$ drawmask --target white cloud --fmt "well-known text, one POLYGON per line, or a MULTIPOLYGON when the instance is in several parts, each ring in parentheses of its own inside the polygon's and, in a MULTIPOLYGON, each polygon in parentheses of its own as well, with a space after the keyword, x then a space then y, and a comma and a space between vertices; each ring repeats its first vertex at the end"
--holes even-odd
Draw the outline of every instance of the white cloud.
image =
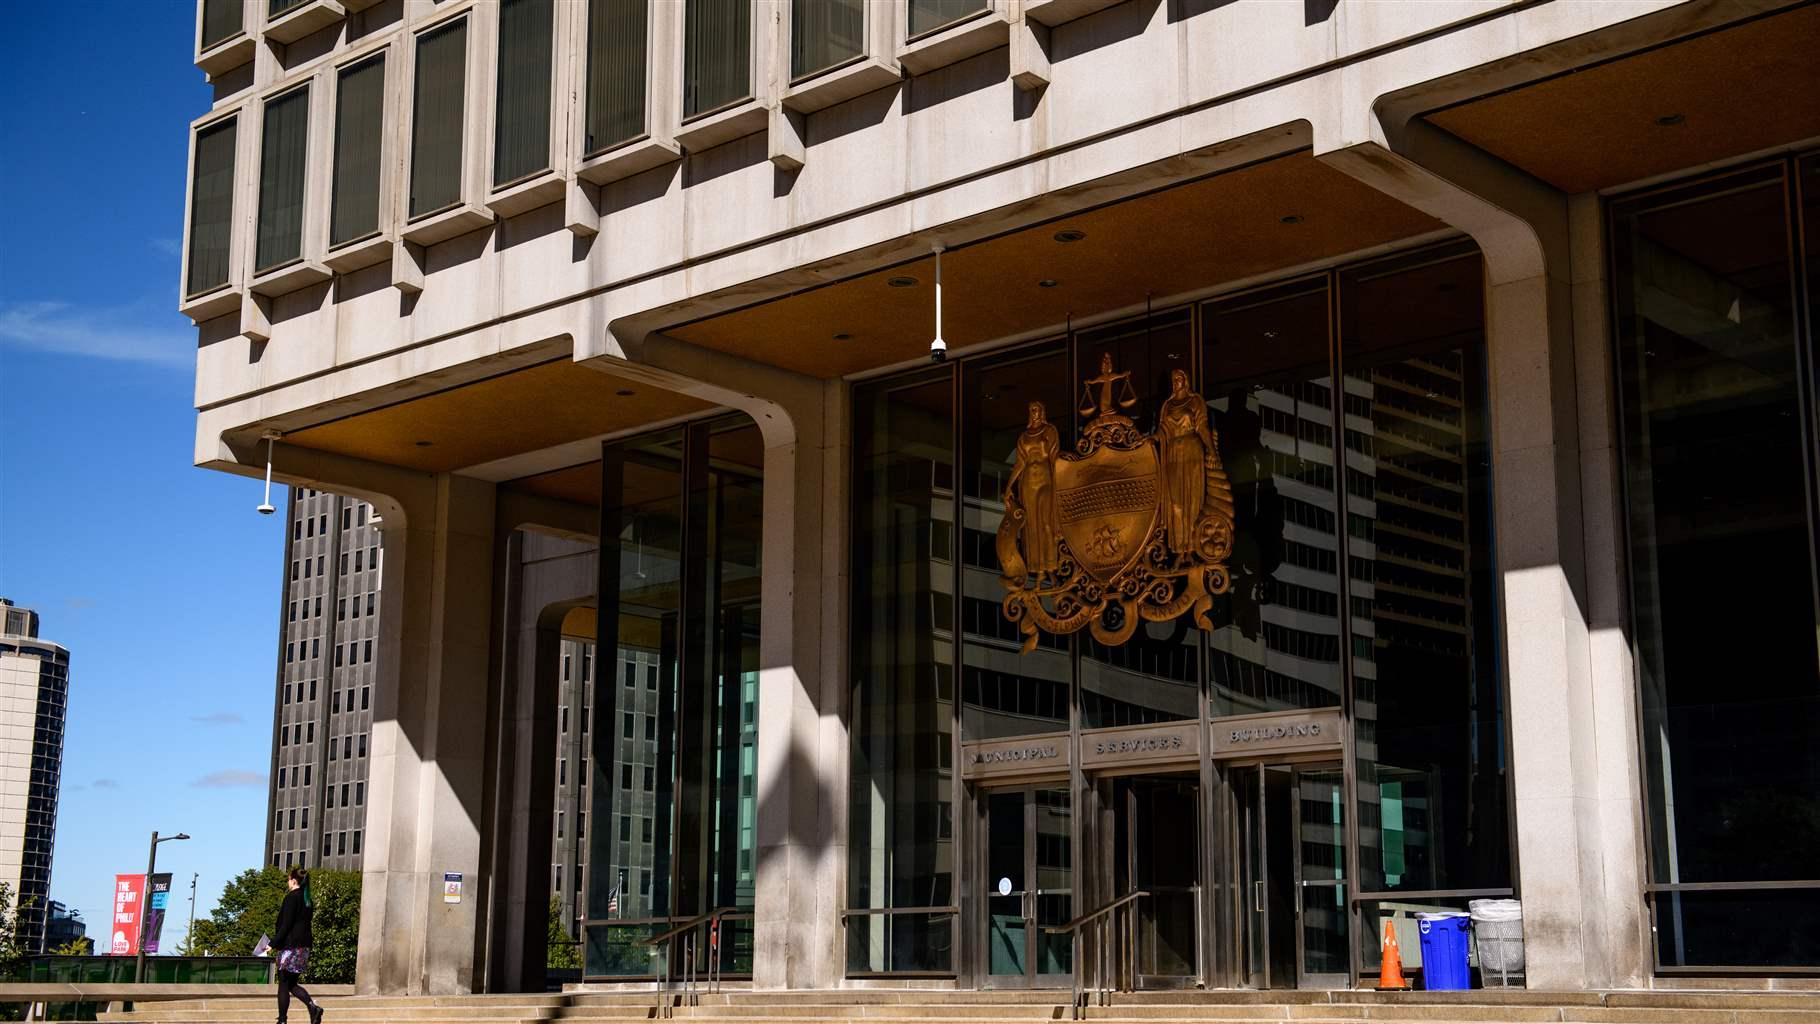
POLYGON ((159 237, 149 239, 150 246, 171 257, 181 257, 182 251, 180 239, 159 237))
MULTIPOLYGON (((64 355, 143 363, 174 368, 191 369, 195 364, 195 335, 175 323, 171 328, 150 325, 159 314, 125 308, 78 308, 62 302, 29 302, 0 305, 0 345, 64 355)), ((175 321, 174 313, 159 318, 175 321)))
POLYGON ((94 781, 93 787, 97 789, 104 789, 115 790, 120 788, 120 784, 116 780, 109 778, 99 778, 94 781))
POLYGON ((192 716, 191 721, 199 724, 210 725, 236 725, 243 724, 244 720, 241 714, 223 711, 202 715, 192 716))
POLYGON ((266 774, 241 770, 221 770, 206 775, 196 780, 192 785, 201 788, 263 787, 266 782, 266 774))

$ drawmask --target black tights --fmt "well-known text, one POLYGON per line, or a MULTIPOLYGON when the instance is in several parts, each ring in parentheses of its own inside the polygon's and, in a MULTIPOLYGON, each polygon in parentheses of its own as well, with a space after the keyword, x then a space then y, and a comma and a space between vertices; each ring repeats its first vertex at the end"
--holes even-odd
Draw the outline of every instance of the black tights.
POLYGON ((278 1021, 282 1022, 286 1021, 291 998, 293 994, 308 1007, 315 1007, 316 1003, 306 990, 299 984, 300 975, 294 972, 280 971, 276 973, 278 978, 277 999, 278 1021))

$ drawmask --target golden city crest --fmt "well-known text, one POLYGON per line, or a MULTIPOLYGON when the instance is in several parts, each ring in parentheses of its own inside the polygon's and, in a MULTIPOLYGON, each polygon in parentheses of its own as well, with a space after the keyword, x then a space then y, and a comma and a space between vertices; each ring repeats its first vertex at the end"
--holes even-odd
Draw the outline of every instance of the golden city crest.
POLYGON ((1103 644, 1118 645, 1128 640, 1141 620, 1169 621, 1188 611, 1206 629, 1213 598, 1231 586, 1226 564, 1233 546, 1234 514, 1233 498, 1203 400, 1190 389, 1185 370, 1171 373, 1171 393, 1158 410, 1156 430, 1146 435, 1119 409, 1134 406, 1128 372, 1114 372, 1110 354, 1103 355, 1099 375, 1086 381, 1081 412, 1088 420, 1073 454, 1064 454, 1042 403, 1032 401, 1004 498, 1006 510, 997 535, 1006 617, 1019 625, 1025 653, 1035 648, 1039 629, 1060 635, 1086 628, 1103 644), (1113 389, 1122 385, 1122 396, 1115 404, 1113 389))

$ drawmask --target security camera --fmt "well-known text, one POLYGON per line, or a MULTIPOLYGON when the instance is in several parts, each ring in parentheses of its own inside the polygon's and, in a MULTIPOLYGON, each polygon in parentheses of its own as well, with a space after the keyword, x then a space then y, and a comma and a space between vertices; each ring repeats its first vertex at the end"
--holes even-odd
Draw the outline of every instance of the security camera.
POLYGON ((945 342, 941 339, 937 338, 932 343, 930 351, 930 357, 933 362, 939 363, 945 361, 947 352, 947 348, 945 342))
POLYGON ((256 509, 261 515, 270 515, 275 513, 276 509, 271 503, 267 502, 259 505, 256 509))

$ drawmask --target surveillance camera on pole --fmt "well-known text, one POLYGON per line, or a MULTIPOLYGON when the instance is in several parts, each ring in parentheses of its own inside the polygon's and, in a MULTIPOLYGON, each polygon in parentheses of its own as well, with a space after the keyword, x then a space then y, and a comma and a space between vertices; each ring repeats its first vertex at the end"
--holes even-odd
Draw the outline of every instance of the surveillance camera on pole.
POLYGON ((945 247, 938 242, 932 247, 935 261, 934 280, 935 330, 930 349, 930 357, 933 362, 944 362, 947 354, 947 346, 942 334, 942 283, 941 256, 945 247))
POLYGON ((256 510, 263 515, 271 515, 277 510, 270 500, 270 493, 272 477, 273 447, 277 439, 281 436, 280 432, 273 430, 268 430, 261 436, 268 444, 264 499, 256 510))

